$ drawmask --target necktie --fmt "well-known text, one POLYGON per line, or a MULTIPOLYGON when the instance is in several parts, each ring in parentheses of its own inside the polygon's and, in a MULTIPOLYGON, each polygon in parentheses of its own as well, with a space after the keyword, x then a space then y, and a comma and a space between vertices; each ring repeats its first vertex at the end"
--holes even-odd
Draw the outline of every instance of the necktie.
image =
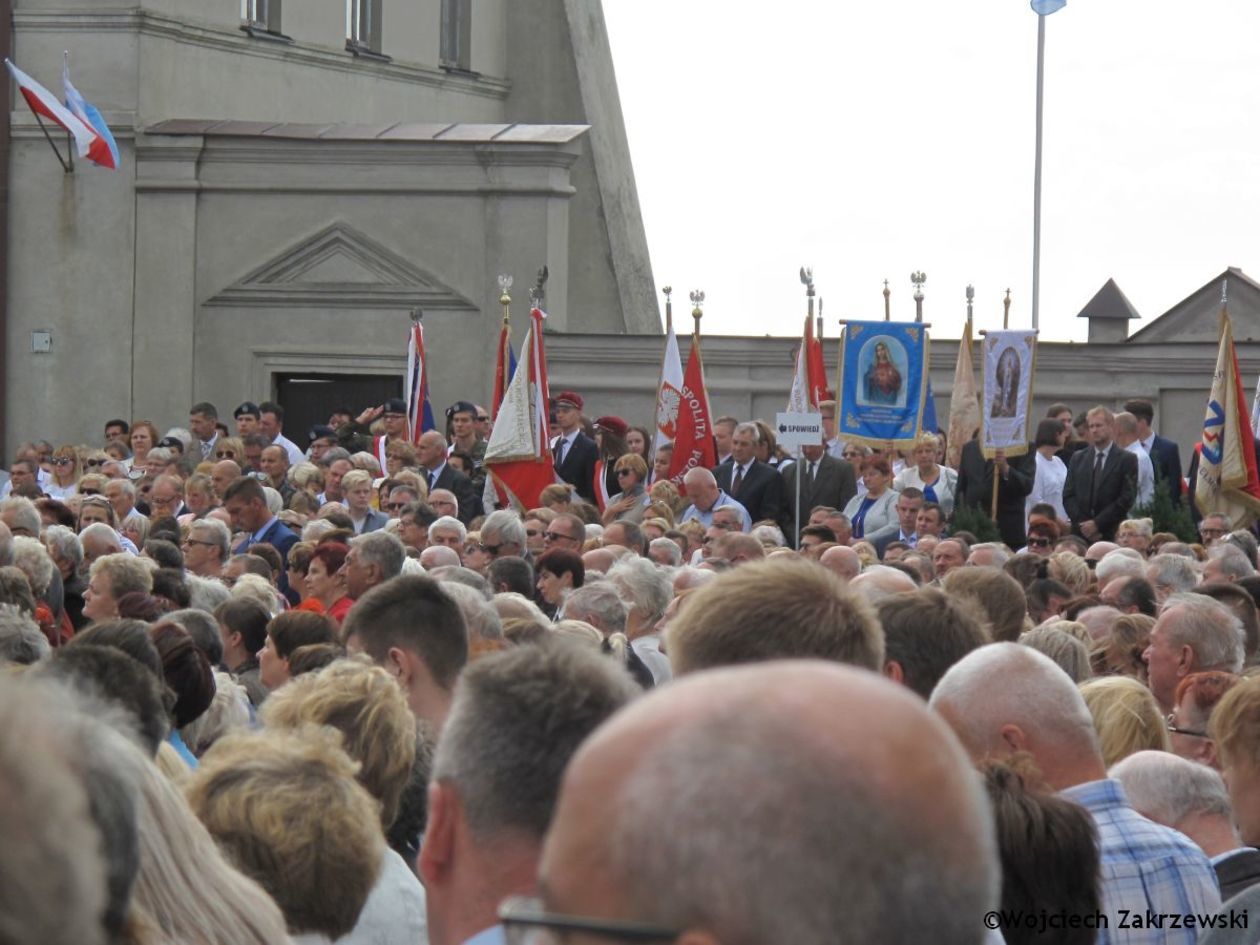
POLYGON ((557 443, 556 463, 554 464, 558 467, 563 464, 567 446, 567 442, 562 436, 557 443))
POLYGON ((1104 458, 1104 454, 1101 450, 1096 452, 1091 483, 1090 498, 1091 513, 1096 511, 1097 496, 1099 484, 1101 477, 1104 458))
POLYGON ((743 482, 744 475, 742 466, 737 466, 735 476, 732 483, 731 494, 733 495, 737 495, 743 482))
POLYGON ((808 465, 807 475, 810 482, 813 483, 815 476, 815 463, 811 461, 808 465))

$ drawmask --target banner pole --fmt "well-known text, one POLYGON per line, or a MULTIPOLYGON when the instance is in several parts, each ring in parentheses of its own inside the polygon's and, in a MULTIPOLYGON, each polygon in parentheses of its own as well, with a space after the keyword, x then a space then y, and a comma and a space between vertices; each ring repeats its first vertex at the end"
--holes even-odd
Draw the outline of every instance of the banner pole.
POLYGON ((800 504, 803 448, 798 444, 796 449, 795 504, 795 532, 793 540, 793 544, 799 552, 800 548, 801 521, 800 504))

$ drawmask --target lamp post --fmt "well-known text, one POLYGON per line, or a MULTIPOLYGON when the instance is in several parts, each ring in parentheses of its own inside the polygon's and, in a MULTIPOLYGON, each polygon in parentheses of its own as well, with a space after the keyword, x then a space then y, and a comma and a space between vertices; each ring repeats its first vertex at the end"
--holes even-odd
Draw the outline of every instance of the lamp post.
POLYGON ((1033 222, 1033 256, 1031 306, 1031 323, 1035 331, 1039 326, 1040 241, 1043 114, 1045 25, 1046 17, 1065 6, 1067 0, 1030 0, 1031 8, 1038 16, 1036 92, 1034 191, 1033 222))

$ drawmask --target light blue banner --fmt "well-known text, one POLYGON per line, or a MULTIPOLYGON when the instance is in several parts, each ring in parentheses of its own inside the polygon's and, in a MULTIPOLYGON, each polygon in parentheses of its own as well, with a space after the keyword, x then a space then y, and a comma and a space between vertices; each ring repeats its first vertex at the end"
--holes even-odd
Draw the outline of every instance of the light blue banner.
POLYGON ((921 430, 927 385, 928 336, 923 324, 886 322, 848 322, 844 328, 841 370, 840 410, 837 420, 839 438, 881 447, 891 441, 895 448, 912 449, 921 430))

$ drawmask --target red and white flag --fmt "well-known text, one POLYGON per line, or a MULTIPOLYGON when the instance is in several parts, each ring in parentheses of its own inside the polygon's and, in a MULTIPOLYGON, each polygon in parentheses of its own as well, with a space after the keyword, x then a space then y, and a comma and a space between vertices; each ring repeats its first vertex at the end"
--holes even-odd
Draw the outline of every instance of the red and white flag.
POLYGON ((786 411, 800 413, 814 413, 819 411, 821 402, 827 399, 826 375, 821 342, 814 336, 813 319, 806 316, 801 345, 798 351, 794 376, 786 411))
POLYGON ((680 393, 680 400, 669 477, 678 487, 681 493, 685 494, 683 478, 687 471, 695 467, 712 468, 717 460, 712 419, 705 381, 698 334, 694 334, 680 393))
POLYGON ((1255 442, 1237 361, 1230 320, 1222 308, 1218 356, 1205 416, 1195 488, 1195 504, 1203 515, 1218 513, 1228 516, 1234 528, 1248 528, 1260 514, 1260 480, 1255 453, 1255 442))
POLYGON ((656 403, 655 422, 655 432, 653 444, 653 454, 661 447, 674 442, 684 380, 677 339, 671 322, 667 327, 666 341, 656 403))
POLYGON ((418 442, 422 433, 436 428, 430 402, 426 358, 422 326, 418 320, 413 323, 408 340, 408 361, 404 395, 408 410, 407 440, 414 443, 418 442))
POLYGON ((77 156, 108 167, 115 167, 115 162, 108 143, 97 131, 74 114, 55 97, 52 93, 6 58, 5 63, 27 104, 36 115, 49 119, 64 128, 74 139, 77 156))
POLYGON ((535 307, 530 314, 530 325, 522 349, 522 356, 507 388, 486 449, 484 463, 500 507, 513 507, 522 512, 539 506, 541 490, 557 481, 550 449, 549 408, 549 392, 542 329, 545 314, 535 307))
POLYGON ((497 417, 501 405, 516 368, 516 362, 515 353, 512 348, 510 334, 510 327, 505 317, 502 326, 496 355, 494 385, 492 395, 490 416, 492 420, 497 417))

